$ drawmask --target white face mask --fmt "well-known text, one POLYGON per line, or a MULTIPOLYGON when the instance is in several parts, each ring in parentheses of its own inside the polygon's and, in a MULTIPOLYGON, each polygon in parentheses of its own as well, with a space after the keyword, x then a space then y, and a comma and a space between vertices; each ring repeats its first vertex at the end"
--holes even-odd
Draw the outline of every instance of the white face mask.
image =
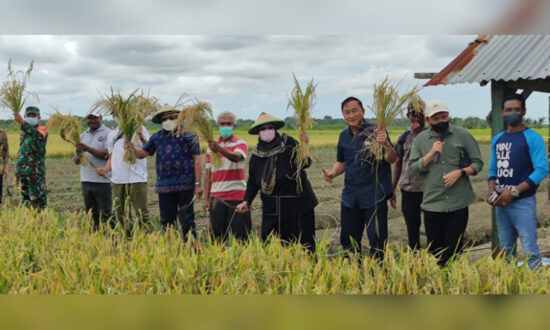
POLYGON ((171 131, 172 131, 176 128, 176 124, 177 125, 175 120, 167 120, 163 122, 162 121, 162 126, 164 130, 171 131))

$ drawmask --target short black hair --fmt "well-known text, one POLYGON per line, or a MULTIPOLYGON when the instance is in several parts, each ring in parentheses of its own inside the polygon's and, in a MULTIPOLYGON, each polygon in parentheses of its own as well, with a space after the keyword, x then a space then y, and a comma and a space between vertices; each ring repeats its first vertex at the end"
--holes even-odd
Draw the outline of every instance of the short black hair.
POLYGON ((509 94, 504 96, 502 104, 502 109, 504 109, 504 104, 508 101, 513 100, 517 100, 521 102, 521 106, 524 111, 526 108, 525 101, 526 103, 524 96, 520 94, 517 94, 513 93, 515 94, 509 94))
POLYGON ((348 97, 343 101, 342 101, 341 105, 341 109, 343 112, 343 107, 348 103, 352 101, 356 101, 360 106, 363 110, 364 108, 362 103, 358 98, 351 96, 349 97, 348 97))

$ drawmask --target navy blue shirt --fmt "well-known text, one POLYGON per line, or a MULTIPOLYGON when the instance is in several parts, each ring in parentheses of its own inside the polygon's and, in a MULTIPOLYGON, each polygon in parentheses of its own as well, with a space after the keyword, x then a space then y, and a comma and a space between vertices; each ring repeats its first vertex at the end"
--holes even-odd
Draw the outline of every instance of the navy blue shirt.
POLYGON ((495 180, 495 189, 498 193, 505 189, 512 189, 525 181, 530 185, 530 189, 520 194, 519 198, 528 197, 535 194, 538 186, 548 175, 548 163, 545 144, 542 136, 538 133, 528 128, 520 132, 510 133, 506 131, 499 134, 492 139, 490 164, 489 171, 489 181, 495 180))
POLYGON ((366 137, 375 131, 376 126, 368 122, 364 121, 362 130, 358 134, 354 135, 349 127, 340 133, 337 149, 337 161, 345 163, 345 184, 342 193, 342 205, 349 208, 359 207, 361 209, 373 208, 377 204, 386 200, 392 196, 393 192, 391 176, 391 165, 383 159, 378 162, 372 154, 362 155, 360 151, 366 142, 366 137))
POLYGON ((185 133, 179 136, 163 129, 152 135, 148 142, 144 145, 143 149, 152 155, 157 151, 156 164, 156 171, 157 175, 156 188, 157 193, 167 193, 190 190, 193 190, 195 185, 195 179, 193 155, 200 155, 200 144, 197 136, 185 133))

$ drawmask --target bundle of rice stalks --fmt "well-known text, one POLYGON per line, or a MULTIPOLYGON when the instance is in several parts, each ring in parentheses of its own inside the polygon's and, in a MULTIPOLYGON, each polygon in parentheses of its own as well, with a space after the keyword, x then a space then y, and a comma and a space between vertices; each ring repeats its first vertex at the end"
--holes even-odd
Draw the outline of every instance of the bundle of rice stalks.
MULTIPOLYGON (((195 99, 193 103, 184 107, 180 113, 177 120, 177 124, 180 129, 178 129, 178 134, 181 134, 182 130, 189 133, 198 135, 199 138, 206 142, 209 140, 214 140, 214 129, 212 124, 214 121, 211 106, 209 103, 203 102, 195 99)), ((219 154, 215 152, 211 152, 212 167, 219 168, 222 166, 222 160, 219 154)))
MULTIPOLYGON (((403 115, 403 108, 410 102, 414 100, 419 91, 419 87, 414 87, 410 90, 400 95, 398 90, 399 84, 394 86, 387 77, 379 84, 374 85, 373 105, 369 107, 376 117, 376 122, 378 130, 386 130, 390 123, 399 115, 403 115)), ((366 143, 362 149, 362 153, 365 159, 370 154, 374 155, 376 160, 382 160, 384 147, 382 143, 376 142, 376 134, 372 132, 368 132, 369 136, 366 139, 371 143, 366 143)))
MULTIPOLYGON (((20 113, 23 108, 26 101, 29 96, 34 97, 38 102, 38 94, 33 92, 26 91, 27 82, 33 69, 34 61, 29 64, 27 71, 13 71, 11 58, 8 63, 8 69, 7 80, 2 85, 0 92, 0 101, 3 107, 7 108, 16 113, 20 113)), ((13 126, 17 126, 16 121, 13 126)))
POLYGON ((138 89, 132 92, 128 97, 124 98, 120 92, 115 92, 111 87, 111 93, 106 95, 94 104, 93 108, 101 110, 106 114, 112 115, 118 121, 119 127, 126 141, 130 143, 130 147, 125 150, 124 161, 128 162, 132 164, 136 163, 136 158, 135 151, 132 144, 137 140, 137 134, 134 142, 132 139, 138 127, 144 123, 147 116, 154 114, 160 108, 158 99, 142 92, 138 95, 138 89))
POLYGON ((296 177, 298 194, 303 190, 300 173, 309 161, 311 156, 310 151, 309 144, 302 141, 302 136, 308 132, 306 131, 314 126, 314 122, 311 116, 311 109, 313 106, 315 99, 315 90, 317 85, 313 83, 313 79, 310 80, 305 90, 302 89, 294 74, 293 73, 293 78, 295 86, 291 93, 287 107, 287 110, 292 107, 294 110, 294 117, 297 123, 297 127, 298 143, 294 150, 297 170, 294 176, 296 177))
POLYGON ((410 101, 409 104, 410 110, 407 111, 409 111, 418 114, 424 115, 424 110, 426 106, 425 102, 422 99, 419 95, 416 95, 412 96, 410 101))
MULTIPOLYGON (((82 129, 82 122, 70 114, 66 115, 61 114, 58 109, 54 114, 50 116, 47 122, 47 126, 49 130, 58 129, 60 130, 60 135, 63 140, 71 144, 76 147, 77 144, 80 143, 80 133, 82 129)), ((87 163, 87 159, 84 153, 79 154, 80 165, 84 165, 87 163)))

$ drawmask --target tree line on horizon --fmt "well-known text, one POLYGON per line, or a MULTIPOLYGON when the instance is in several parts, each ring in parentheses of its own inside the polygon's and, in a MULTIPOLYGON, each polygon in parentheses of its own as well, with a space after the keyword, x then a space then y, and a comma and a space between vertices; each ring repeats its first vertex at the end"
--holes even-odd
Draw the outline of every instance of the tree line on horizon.
MULTIPOLYGON (((490 128, 489 124, 485 119, 477 117, 470 116, 465 118, 451 117, 451 124, 468 129, 481 129, 490 128)), ((335 118, 326 114, 323 118, 314 119, 315 123, 313 130, 319 130, 342 129, 348 127, 343 118, 335 118)), ((535 128, 542 128, 547 126, 547 121, 546 117, 540 117, 536 119, 530 118, 524 118, 524 122, 528 127, 535 128)), ((398 128, 404 128, 409 126, 409 122, 407 118, 397 118, 390 123, 389 127, 398 128)), ((0 128, 7 130, 13 130, 13 119, 0 119, 0 128)), ((249 127, 254 123, 254 119, 237 119, 237 128, 245 128, 249 127)), ((295 117, 286 117, 284 120, 287 128, 294 128, 297 127, 295 117)), ((112 119, 104 119, 103 122, 107 127, 113 128, 117 126, 117 122, 112 119)), ((149 120, 144 124, 148 128, 155 129, 159 127, 149 120)), ((83 127, 86 127, 86 118, 79 116, 74 116, 83 122, 83 127)), ((368 121, 374 122, 374 118, 367 118, 368 121)), ((45 124, 46 120, 41 120, 41 124, 45 124)))

